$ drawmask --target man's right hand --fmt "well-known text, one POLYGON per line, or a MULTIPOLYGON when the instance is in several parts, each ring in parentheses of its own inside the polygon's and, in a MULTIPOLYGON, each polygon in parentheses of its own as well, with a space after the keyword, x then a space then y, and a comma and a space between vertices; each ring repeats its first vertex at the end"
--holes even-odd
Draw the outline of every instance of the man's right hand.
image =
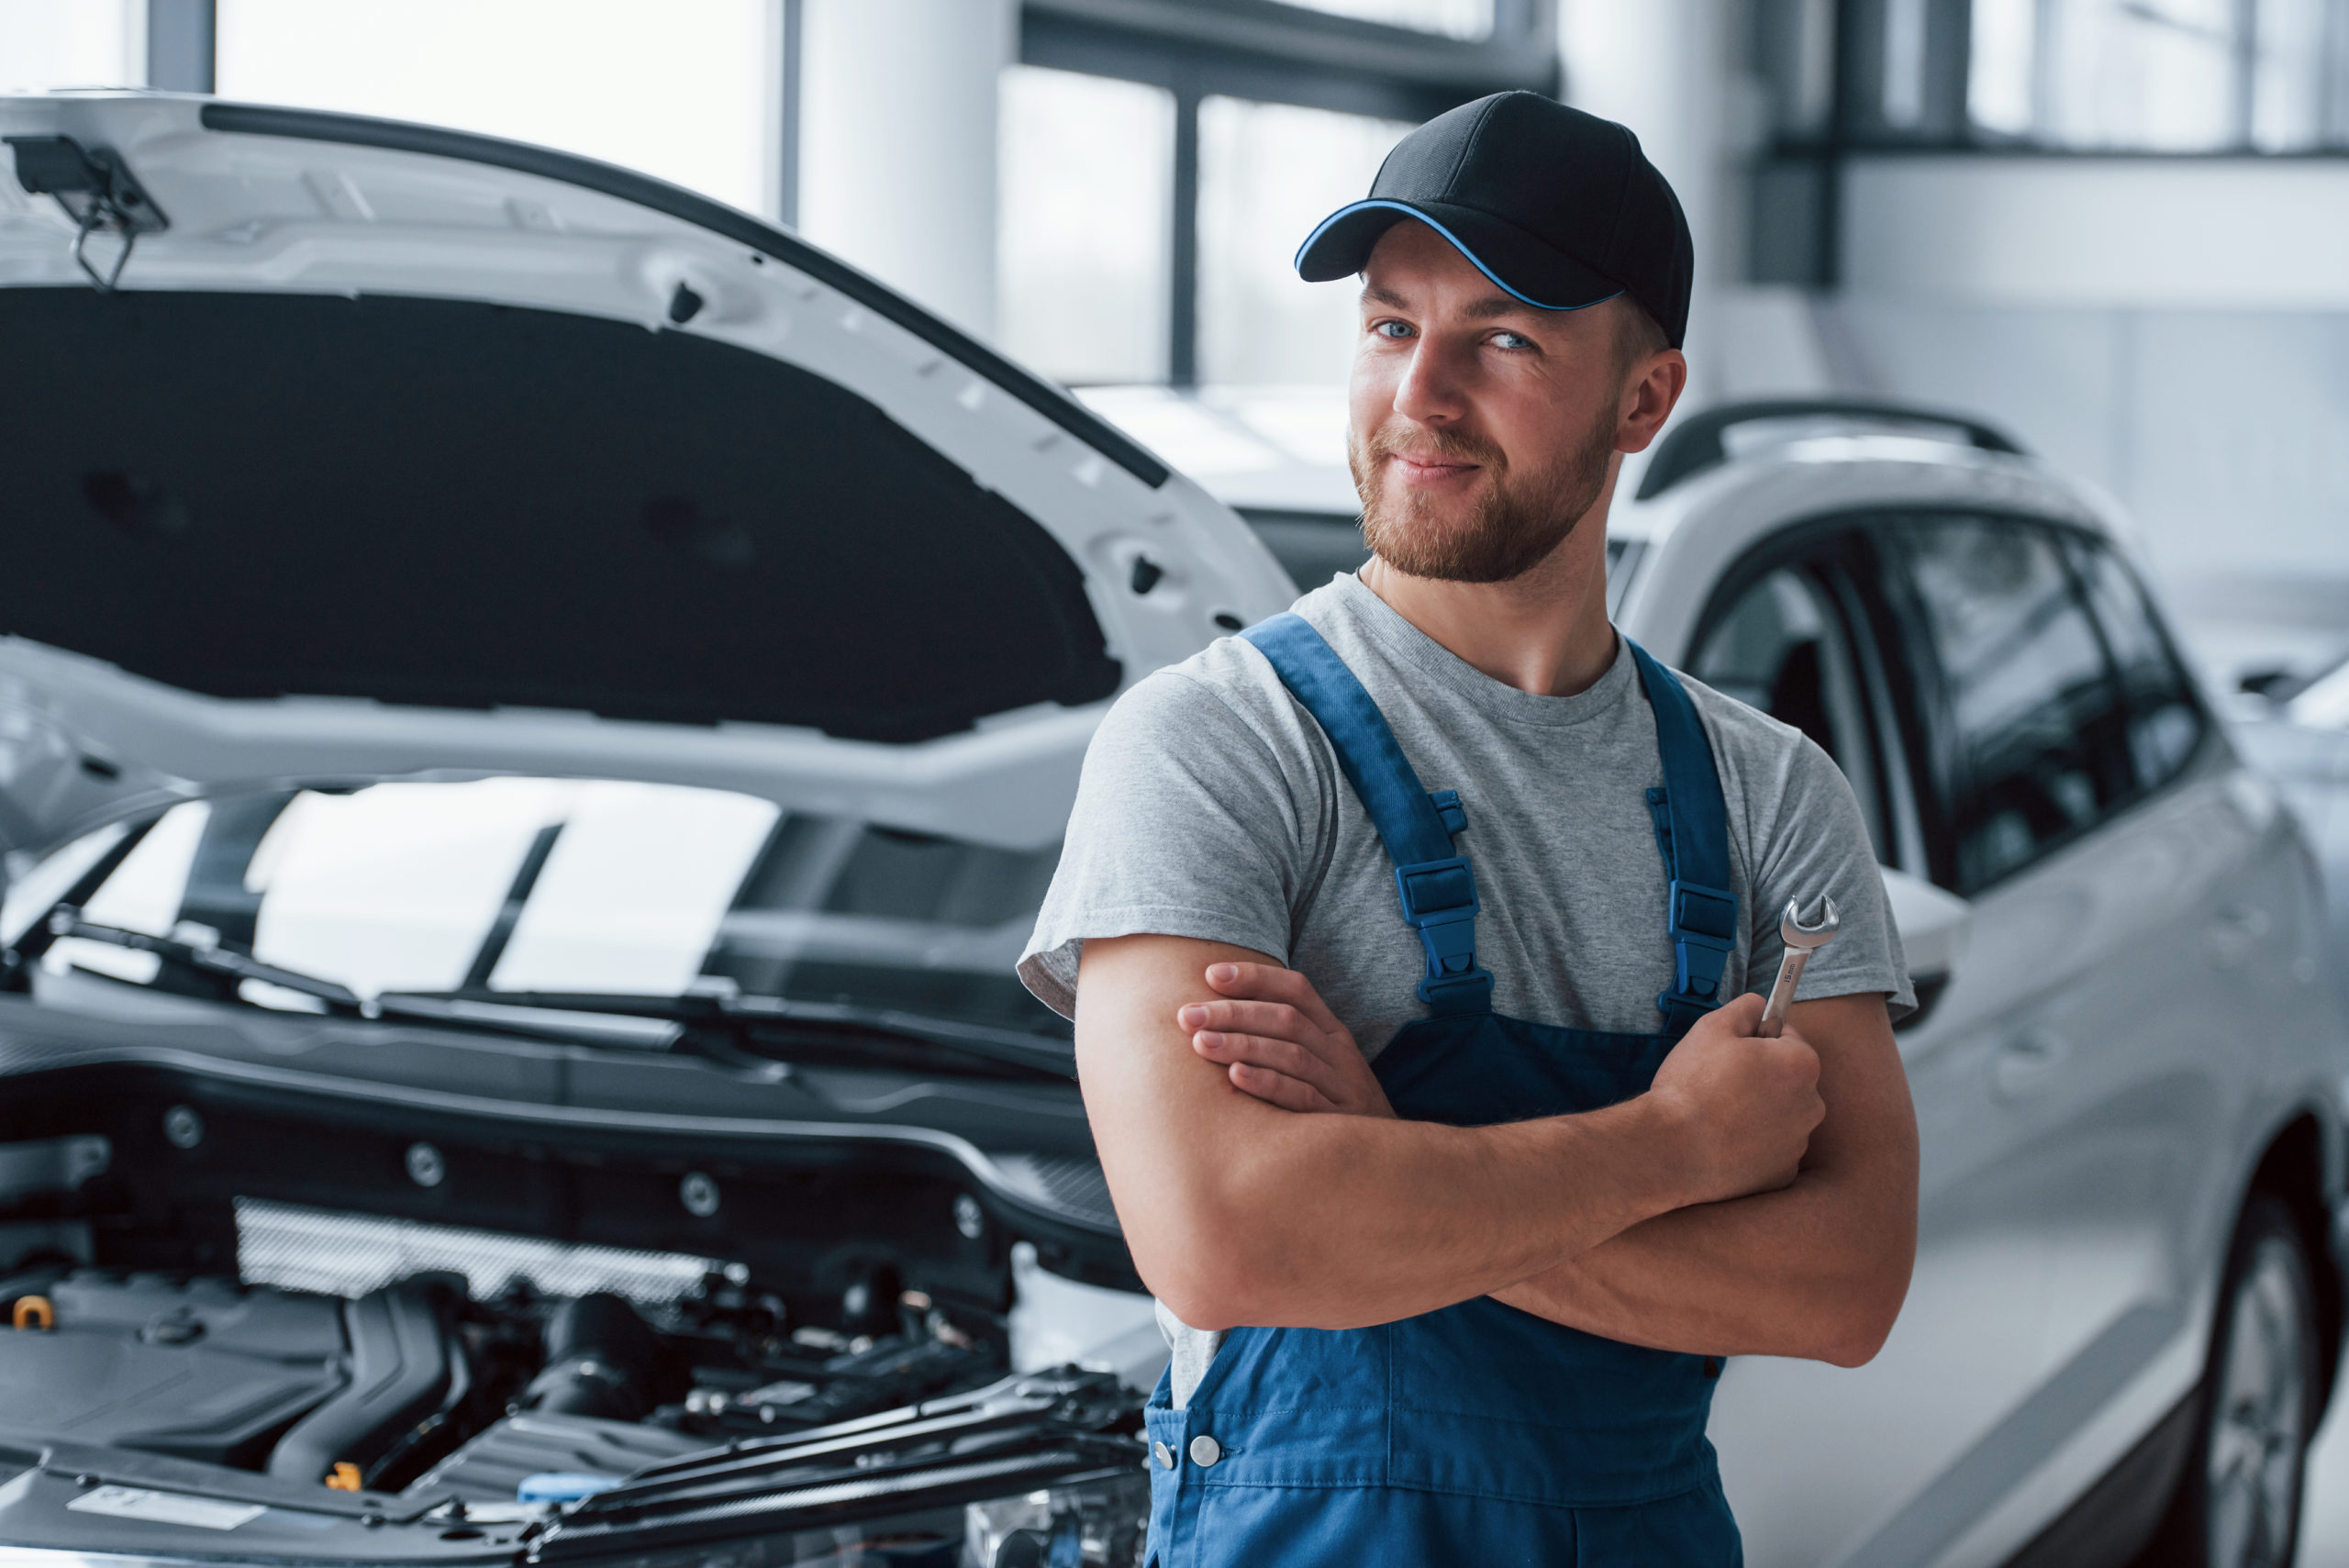
POLYGON ((1692 1186, 1688 1203, 1721 1201, 1786 1187, 1793 1182, 1826 1108, 1818 1089, 1820 1062, 1811 1047, 1791 1029, 1774 1040, 1755 1034, 1765 1005, 1763 996, 1746 993, 1698 1020, 1661 1064, 1646 1098, 1679 1134, 1692 1186))

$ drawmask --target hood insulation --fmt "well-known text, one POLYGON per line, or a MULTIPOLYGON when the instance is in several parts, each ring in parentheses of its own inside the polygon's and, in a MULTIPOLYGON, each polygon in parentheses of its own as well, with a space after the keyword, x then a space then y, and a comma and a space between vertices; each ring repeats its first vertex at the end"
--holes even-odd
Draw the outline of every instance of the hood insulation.
POLYGON ((1082 704, 1108 696, 1120 679, 1074 562, 1043 528, 853 393, 776 360, 696 336, 565 314, 438 298, 0 290, 0 338, 10 363, 41 370, 0 383, 0 417, 13 451, 0 517, 0 631, 99 658, 173 686, 224 697, 327 695, 449 707, 526 706, 584 710, 616 718, 799 725, 853 739, 908 742, 964 729, 980 717, 1039 703, 1082 704))

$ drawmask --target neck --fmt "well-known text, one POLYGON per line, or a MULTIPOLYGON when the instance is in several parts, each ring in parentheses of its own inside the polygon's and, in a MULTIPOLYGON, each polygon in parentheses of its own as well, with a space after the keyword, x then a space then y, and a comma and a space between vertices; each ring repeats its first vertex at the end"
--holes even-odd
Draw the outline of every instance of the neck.
POLYGON ((1618 456, 1598 500, 1552 553, 1521 576, 1500 583, 1459 583, 1406 575, 1375 556, 1361 570, 1361 581, 1408 621, 1471 666, 1496 680, 1536 695, 1572 695, 1587 689, 1605 674, 1616 657, 1616 639, 1606 611, 1605 525, 1620 462, 1618 456))

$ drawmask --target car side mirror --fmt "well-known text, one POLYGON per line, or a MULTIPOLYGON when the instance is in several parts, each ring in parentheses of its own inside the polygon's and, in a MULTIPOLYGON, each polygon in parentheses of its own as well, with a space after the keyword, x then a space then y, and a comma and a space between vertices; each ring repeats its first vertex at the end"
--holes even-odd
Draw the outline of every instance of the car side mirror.
POLYGON ((1970 903, 1913 874, 1890 867, 1878 868, 1918 998, 1918 1009, 1897 1027, 1906 1029, 1922 1021, 1946 985, 1962 959, 1970 936, 1970 903))

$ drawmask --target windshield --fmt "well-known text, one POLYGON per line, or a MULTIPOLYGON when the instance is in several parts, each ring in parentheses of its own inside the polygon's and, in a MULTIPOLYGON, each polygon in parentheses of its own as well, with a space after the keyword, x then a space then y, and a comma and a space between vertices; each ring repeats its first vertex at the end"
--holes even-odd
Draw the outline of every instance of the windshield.
MULTIPOLYGON (((732 792, 637 783, 501 778, 278 792, 184 804, 164 812, 110 869, 106 864, 135 826, 111 828, 59 850, 15 882, 0 912, 0 940, 13 943, 80 884, 83 917, 95 925, 214 945, 347 987, 359 996, 472 989, 675 995, 720 978, 747 994, 911 1013, 1066 1039, 1067 1025, 1027 995, 1011 970, 1058 860, 1059 844, 1013 848, 966 842, 845 817, 794 812, 732 792)), ((95 976, 156 989, 217 993, 262 1006, 316 1011, 319 999, 258 980, 186 974, 144 950, 64 935, 39 960, 43 977, 95 976)))

